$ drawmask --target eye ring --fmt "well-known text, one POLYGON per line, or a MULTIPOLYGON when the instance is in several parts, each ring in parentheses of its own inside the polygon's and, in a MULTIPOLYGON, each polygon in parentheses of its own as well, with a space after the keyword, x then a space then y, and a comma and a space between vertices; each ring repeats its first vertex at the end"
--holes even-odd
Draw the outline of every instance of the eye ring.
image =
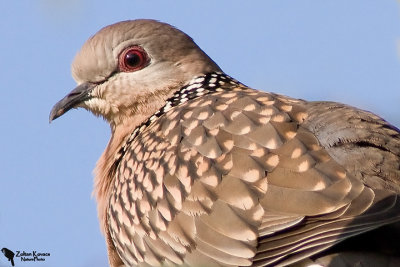
POLYGON ((119 56, 119 70, 125 72, 133 72, 142 69, 147 66, 149 62, 149 58, 147 54, 143 48, 135 45, 136 46, 131 46, 123 50, 119 56))

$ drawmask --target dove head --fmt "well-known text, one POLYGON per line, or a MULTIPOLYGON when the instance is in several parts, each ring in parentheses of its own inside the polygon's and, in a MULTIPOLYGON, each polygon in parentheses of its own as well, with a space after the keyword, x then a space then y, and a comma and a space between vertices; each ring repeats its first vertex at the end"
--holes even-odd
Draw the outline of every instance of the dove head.
POLYGON ((78 86, 54 106, 50 115, 50 121, 54 120, 72 108, 82 107, 105 118, 112 126, 128 120, 133 116, 149 117, 165 104, 166 99, 196 76, 215 71, 220 71, 219 67, 198 47, 190 37, 181 31, 167 24, 152 20, 135 20, 120 22, 103 28, 88 40, 77 54, 72 65, 72 74, 78 86))

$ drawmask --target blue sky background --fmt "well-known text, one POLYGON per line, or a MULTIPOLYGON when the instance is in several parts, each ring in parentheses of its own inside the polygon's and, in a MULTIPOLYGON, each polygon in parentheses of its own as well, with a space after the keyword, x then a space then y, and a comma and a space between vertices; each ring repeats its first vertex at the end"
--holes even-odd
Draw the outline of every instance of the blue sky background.
MULTIPOLYGON (((51 107, 76 85, 70 75, 70 62, 87 38, 104 26, 122 20, 141 18, 153 18, 172 24, 189 34, 220 66, 225 72, 252 87, 310 100, 330 100, 339 101, 373 111, 399 127, 400 123, 400 58, 398 45, 400 38, 400 11, 399 2, 386 0, 293 1, 284 0, 256 1, 210 0, 196 1, 144 1, 122 0, 115 1, 75 0, 19 0, 15 1, 1 1, 0 34, 0 223, 0 246, 13 250, 47 252, 52 255, 43 262, 22 262, 17 257, 15 266, 107 266, 105 243, 99 230, 95 203, 91 196, 93 181, 92 171, 98 158, 108 142, 110 131, 106 123, 83 110, 72 110, 49 126, 48 117, 51 107)), ((0 266, 10 266, 5 257, 0 254, 0 266)))

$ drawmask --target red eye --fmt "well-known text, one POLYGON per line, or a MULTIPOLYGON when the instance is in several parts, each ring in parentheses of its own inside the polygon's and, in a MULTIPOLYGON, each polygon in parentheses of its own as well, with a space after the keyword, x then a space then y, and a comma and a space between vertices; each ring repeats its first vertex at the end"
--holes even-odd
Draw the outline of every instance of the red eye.
POLYGON ((131 46, 133 47, 129 47, 122 52, 119 57, 119 67, 120 71, 127 72, 131 72, 139 70, 143 68, 147 65, 149 61, 148 57, 146 53, 141 47, 137 46, 131 46))

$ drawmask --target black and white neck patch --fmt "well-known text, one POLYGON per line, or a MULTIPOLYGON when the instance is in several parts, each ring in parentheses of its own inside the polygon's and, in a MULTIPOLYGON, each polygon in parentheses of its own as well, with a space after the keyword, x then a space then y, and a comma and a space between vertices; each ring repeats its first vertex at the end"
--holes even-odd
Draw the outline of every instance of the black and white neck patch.
POLYGON ((226 90, 221 88, 221 86, 228 84, 231 86, 241 86, 242 84, 236 80, 222 72, 213 72, 193 78, 190 82, 175 92, 173 96, 166 100, 166 104, 153 115, 144 122, 134 129, 125 143, 118 152, 111 171, 115 171, 118 165, 126 151, 129 146, 137 136, 140 133, 150 125, 156 120, 173 108, 182 104, 186 102, 211 93, 219 91, 226 90))

